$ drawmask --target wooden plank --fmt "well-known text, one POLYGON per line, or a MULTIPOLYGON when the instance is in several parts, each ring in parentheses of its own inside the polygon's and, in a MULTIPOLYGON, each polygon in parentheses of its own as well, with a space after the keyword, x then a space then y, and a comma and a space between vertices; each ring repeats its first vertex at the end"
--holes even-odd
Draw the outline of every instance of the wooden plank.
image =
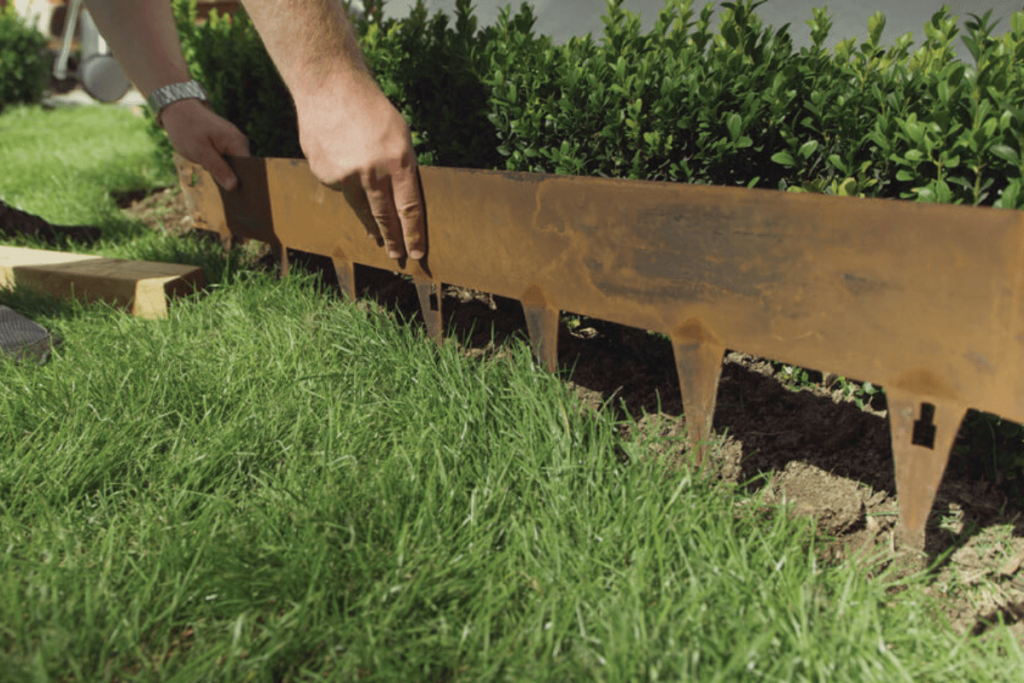
POLYGON ((4 246, 0 246, 0 286, 9 287, 18 286, 50 294, 62 298, 76 298, 88 302, 100 300, 127 308, 136 316, 151 319, 166 318, 168 298, 187 294, 205 285, 204 271, 198 266, 157 262, 126 260, 79 254, 4 246))

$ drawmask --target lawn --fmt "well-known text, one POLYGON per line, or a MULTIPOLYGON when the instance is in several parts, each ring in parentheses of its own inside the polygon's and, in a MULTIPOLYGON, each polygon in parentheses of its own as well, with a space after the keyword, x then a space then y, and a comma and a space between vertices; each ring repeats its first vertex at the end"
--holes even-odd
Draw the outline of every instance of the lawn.
POLYGON ((65 342, 46 366, 0 362, 0 681, 306 681, 652 680, 881 681, 1018 680, 1024 663, 1020 646, 1009 630, 999 626, 978 637, 960 635, 947 624, 922 575, 872 574, 863 562, 826 562, 813 524, 713 476, 665 469, 652 455, 658 436, 627 438, 620 418, 585 406, 561 379, 537 370, 523 342, 486 360, 468 358, 454 342, 437 348, 418 329, 371 302, 352 303, 317 291, 315 278, 301 272, 284 280, 224 260, 213 243, 177 238, 148 228, 119 212, 109 192, 160 187, 174 180, 153 158, 142 120, 123 110, 97 107, 57 111, 14 107, 0 116, 0 199, 55 222, 96 224, 105 237, 89 249, 111 255, 197 262, 207 266, 208 290, 172 306, 169 320, 147 322, 102 305, 60 304, 23 291, 0 292, 0 300, 56 331, 65 342))

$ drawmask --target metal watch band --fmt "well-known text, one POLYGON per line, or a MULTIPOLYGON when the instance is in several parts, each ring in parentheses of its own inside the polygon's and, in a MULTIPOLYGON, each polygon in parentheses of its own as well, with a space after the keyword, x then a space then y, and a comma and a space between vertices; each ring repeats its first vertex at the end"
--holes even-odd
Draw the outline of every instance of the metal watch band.
POLYGON ((208 96, 201 84, 194 79, 187 82, 169 84, 153 90, 148 96, 148 104, 155 115, 158 123, 162 125, 161 118, 161 112, 168 105, 183 99, 197 99, 203 102, 208 102, 208 96))

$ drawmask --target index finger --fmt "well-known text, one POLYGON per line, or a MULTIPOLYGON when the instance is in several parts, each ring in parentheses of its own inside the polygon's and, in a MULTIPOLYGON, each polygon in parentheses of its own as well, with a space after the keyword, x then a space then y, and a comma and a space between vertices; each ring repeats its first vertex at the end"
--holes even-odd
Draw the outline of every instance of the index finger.
POLYGON ((418 260, 422 259, 426 253, 426 237, 424 228, 425 214, 420 185, 417 165, 415 163, 394 173, 391 178, 394 204, 400 220, 407 254, 413 259, 418 260))

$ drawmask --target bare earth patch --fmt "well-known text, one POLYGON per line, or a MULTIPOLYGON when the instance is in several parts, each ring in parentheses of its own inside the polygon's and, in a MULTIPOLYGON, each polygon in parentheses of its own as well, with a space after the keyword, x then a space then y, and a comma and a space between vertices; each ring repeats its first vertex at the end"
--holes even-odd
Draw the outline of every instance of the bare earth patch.
POLYGON ((163 230, 173 235, 181 235, 192 232, 192 218, 186 206, 179 187, 171 187, 148 194, 127 192, 119 194, 113 198, 126 214, 141 221, 148 227, 155 230, 163 230))

